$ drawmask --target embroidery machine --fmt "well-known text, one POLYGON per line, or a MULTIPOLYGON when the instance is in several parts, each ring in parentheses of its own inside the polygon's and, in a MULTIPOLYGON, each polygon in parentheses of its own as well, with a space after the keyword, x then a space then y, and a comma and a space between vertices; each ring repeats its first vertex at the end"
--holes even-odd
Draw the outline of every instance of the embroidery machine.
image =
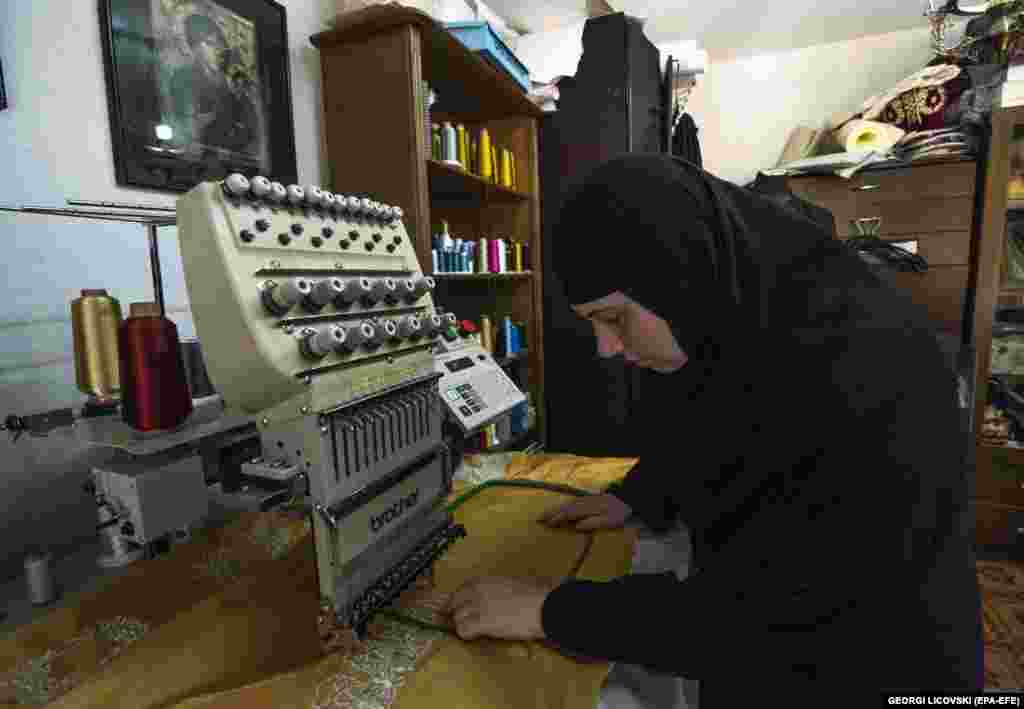
MULTIPOLYGON (((230 447, 243 477, 282 488, 266 497, 280 501, 295 488, 307 490, 310 499, 321 597, 334 614, 334 625, 362 633, 373 613, 391 602, 465 532, 444 507, 465 434, 491 423, 525 399, 475 337, 457 331, 455 314, 440 312, 433 302, 434 281, 423 274, 402 221, 403 210, 362 198, 235 175, 221 182, 201 184, 179 200, 176 213, 145 217, 177 226, 190 304, 209 379, 218 395, 200 401, 184 429, 140 438, 115 416, 79 417, 70 409, 7 419, 2 427, 15 435, 60 432, 84 443, 119 451, 121 461, 95 468, 87 488, 96 498, 105 547, 100 566, 118 566, 140 558, 142 547, 203 521, 209 495, 195 466, 178 464, 196 446, 203 455, 203 468, 230 494, 217 455, 230 447)), ((163 302, 153 227, 149 229, 157 302, 163 302)))
MULTIPOLYGON (((186 283, 210 378, 230 410, 253 417, 258 426, 265 463, 295 470, 306 479, 314 507, 313 522, 321 594, 331 605, 339 623, 361 634, 373 613, 388 604, 465 532, 444 508, 457 460, 441 431, 445 418, 437 384, 447 370, 436 362, 437 343, 455 341, 454 316, 439 313, 432 300, 434 280, 423 275, 399 209, 355 196, 334 195, 315 186, 301 187, 233 174, 221 183, 202 183, 178 201, 178 223, 186 283)), ((496 406, 490 419, 509 410, 496 406)))

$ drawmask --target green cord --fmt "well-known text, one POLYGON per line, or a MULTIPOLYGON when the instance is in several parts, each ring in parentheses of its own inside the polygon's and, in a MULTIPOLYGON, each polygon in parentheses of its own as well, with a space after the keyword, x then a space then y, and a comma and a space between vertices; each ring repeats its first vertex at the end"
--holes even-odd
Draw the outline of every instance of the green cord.
MULTIPOLYGON (((593 494, 589 491, 561 484, 527 480, 490 480, 476 486, 465 492, 448 505, 447 510, 450 514, 464 503, 484 490, 493 487, 514 487, 545 490, 564 493, 576 496, 585 496, 593 494)), ((451 635, 458 636, 451 628, 430 623, 408 615, 400 613, 390 608, 386 608, 378 611, 382 614, 404 623, 425 629, 441 632, 451 635)))
POLYGON ((516 487, 536 489, 540 489, 568 494, 576 496, 585 496, 593 494, 589 491, 561 484, 527 480, 489 480, 465 492, 448 505, 447 509, 449 513, 454 512, 461 505, 487 488, 496 487, 516 487))

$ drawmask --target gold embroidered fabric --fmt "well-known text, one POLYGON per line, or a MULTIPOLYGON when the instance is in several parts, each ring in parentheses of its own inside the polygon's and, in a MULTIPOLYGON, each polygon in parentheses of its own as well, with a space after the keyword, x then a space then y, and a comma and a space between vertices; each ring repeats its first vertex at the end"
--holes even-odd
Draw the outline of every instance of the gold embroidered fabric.
MULTIPOLYGON (((24 703, 81 709, 92 707, 215 709, 265 707, 408 709, 491 706, 572 709, 594 709, 609 663, 578 663, 539 643, 480 640, 466 643, 454 636, 379 614, 362 645, 323 656, 316 621, 320 604, 309 521, 295 514, 276 512, 245 516, 229 527, 204 533, 164 558, 137 563, 107 588, 0 639, 0 705, 24 703)), ((469 532, 435 565, 434 586, 413 588, 396 605, 396 611, 433 623, 444 623, 438 611, 454 588, 477 575, 563 577, 576 567, 580 578, 608 579, 628 572, 635 537, 626 529, 586 536, 567 530, 551 530, 536 521, 545 510, 571 499, 562 494, 521 488, 486 489, 454 513, 469 532)), ((563 483, 598 491, 623 475, 635 461, 597 461, 569 456, 520 456, 509 466, 508 477, 563 483)), ((456 495, 466 487, 456 483, 456 495)))

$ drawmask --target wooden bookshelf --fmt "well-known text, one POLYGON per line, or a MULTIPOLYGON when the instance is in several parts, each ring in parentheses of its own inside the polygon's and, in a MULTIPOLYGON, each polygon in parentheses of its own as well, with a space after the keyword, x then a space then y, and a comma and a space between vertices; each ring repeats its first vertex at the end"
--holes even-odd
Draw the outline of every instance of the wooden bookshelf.
POLYGON ((444 220, 455 238, 504 238, 529 245, 531 271, 499 274, 431 274, 439 283, 433 299, 438 307, 455 313, 458 318, 478 321, 483 314, 498 322, 507 315, 526 326, 528 354, 522 378, 537 410, 538 439, 545 441, 542 279, 533 275, 542 272, 537 133, 542 111, 531 102, 516 83, 469 50, 425 13, 396 5, 377 5, 339 16, 332 29, 310 39, 320 51, 329 173, 326 181, 334 192, 370 194, 373 199, 403 207, 407 228, 424 272, 431 272, 431 238, 444 220), (474 129, 486 127, 495 145, 510 149, 516 157, 518 188, 511 189, 489 182, 459 167, 431 159, 425 113, 424 81, 436 91, 440 100, 431 108, 431 121, 452 120, 474 129))

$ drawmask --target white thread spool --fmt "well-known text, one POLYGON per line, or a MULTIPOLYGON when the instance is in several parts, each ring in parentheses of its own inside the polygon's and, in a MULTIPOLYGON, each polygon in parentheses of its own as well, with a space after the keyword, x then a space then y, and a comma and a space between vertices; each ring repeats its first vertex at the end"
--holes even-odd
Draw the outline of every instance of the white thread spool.
POLYGON ((24 563, 28 598, 33 605, 45 605, 51 603, 56 597, 55 586, 51 570, 52 557, 49 553, 41 554, 32 553, 27 556, 24 563))

